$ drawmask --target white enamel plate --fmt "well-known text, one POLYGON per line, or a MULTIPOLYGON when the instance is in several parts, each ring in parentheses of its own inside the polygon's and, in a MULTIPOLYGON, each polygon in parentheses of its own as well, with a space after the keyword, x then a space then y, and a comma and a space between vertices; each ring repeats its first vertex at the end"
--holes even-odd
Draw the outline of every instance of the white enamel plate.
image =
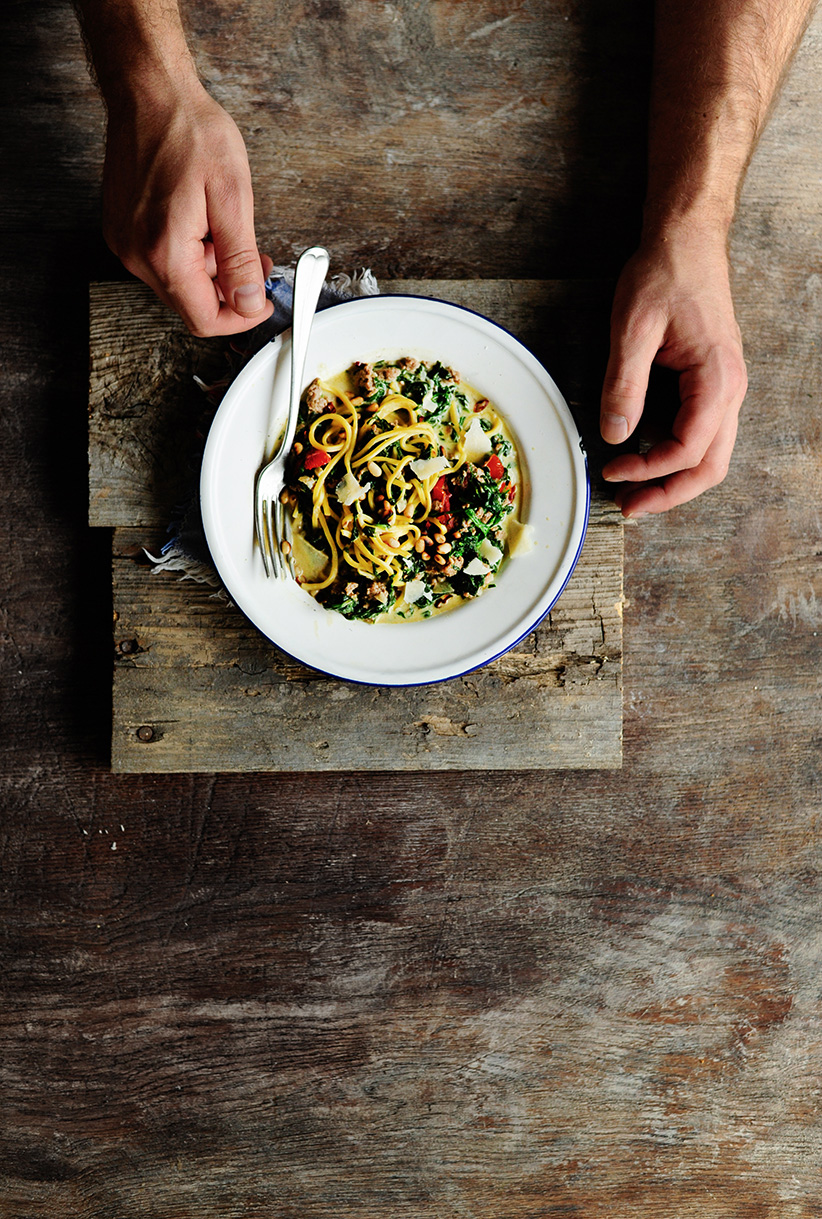
POLYGON ((225 394, 210 431, 202 464, 201 495, 204 528, 213 560, 230 595, 255 626, 278 647, 309 666, 344 680, 384 686, 414 685, 453 678, 485 664, 510 649, 540 622, 557 600, 579 557, 588 521, 589 487, 585 458, 575 423, 558 387, 535 357, 505 330, 469 310, 428 298, 390 296, 355 299, 322 311, 315 316, 303 382, 337 374, 355 361, 394 360, 406 355, 456 368, 463 380, 492 401, 516 442, 523 483, 522 519, 532 542, 505 561, 494 586, 476 599, 440 616, 414 623, 362 623, 324 609, 293 581, 267 579, 254 534, 253 478, 284 426, 289 386, 290 332, 270 343, 249 362, 225 394))

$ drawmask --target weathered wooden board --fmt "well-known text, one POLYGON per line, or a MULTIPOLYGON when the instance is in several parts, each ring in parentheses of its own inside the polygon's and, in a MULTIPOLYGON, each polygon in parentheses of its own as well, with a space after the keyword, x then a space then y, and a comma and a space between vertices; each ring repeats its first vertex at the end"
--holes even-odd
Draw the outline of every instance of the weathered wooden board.
MULTIPOLYGON (((303 668, 266 641, 235 608, 214 597, 212 588, 152 572, 141 559, 143 545, 151 546, 191 481, 177 455, 190 448, 203 397, 192 385, 192 370, 209 379, 225 364, 219 345, 194 340, 141 285, 92 286, 92 358, 90 404, 90 523, 114 528, 115 667, 113 693, 112 767, 117 771, 176 771, 615 768, 621 764, 622 520, 597 493, 582 559, 553 613, 529 638, 501 660, 468 677, 430 687, 397 690, 355 687, 303 668)), ((602 298, 598 286, 480 281, 476 283, 393 281, 388 289, 442 296, 490 314, 542 351, 553 346, 571 376, 574 360, 568 318, 589 317, 602 298)))
POLYGON ((613 767, 621 764, 621 528, 609 522, 592 529, 577 570, 549 618, 512 652, 476 673, 446 683, 408 689, 365 688, 333 680, 299 665, 268 643, 237 610, 216 599, 207 586, 179 582, 173 575, 156 575, 133 558, 142 536, 138 530, 116 530, 113 566, 116 646, 112 764, 116 771, 526 769, 613 767))

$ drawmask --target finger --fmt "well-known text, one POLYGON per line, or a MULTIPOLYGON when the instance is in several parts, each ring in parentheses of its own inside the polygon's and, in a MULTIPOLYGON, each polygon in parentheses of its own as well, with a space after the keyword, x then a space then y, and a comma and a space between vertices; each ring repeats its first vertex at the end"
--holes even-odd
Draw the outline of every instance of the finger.
POLYGON ((215 254, 218 282, 227 305, 241 316, 259 321, 266 306, 262 261, 256 242, 253 219, 253 198, 250 183, 241 185, 233 183, 230 188, 212 188, 207 195, 209 228, 215 254))
POLYGON ((654 445, 644 454, 622 454, 603 468, 603 477, 608 481, 626 481, 637 482, 663 478, 678 471, 697 468, 712 446, 727 415, 738 413, 747 388, 747 377, 741 353, 735 348, 713 348, 701 365, 683 371, 680 377, 681 406, 673 425, 673 435, 654 445))
POLYGON ((691 500, 723 481, 727 473, 737 433, 738 417, 736 413, 730 413, 723 421, 711 446, 700 464, 696 467, 679 471, 655 482, 626 483, 618 489, 614 497, 616 505, 626 517, 631 518, 647 514, 661 513, 691 500))
MULTIPOLYGON (((213 243, 208 237, 203 243, 205 266, 207 273, 212 280, 216 279, 217 275, 217 266, 213 243)), ((261 256, 261 261, 264 280, 267 280, 273 271, 274 265, 273 261, 266 253, 261 256)))
POLYGON ((171 271, 161 278, 147 268, 140 276, 168 306, 178 313, 191 333, 199 337, 227 336, 245 331, 270 315, 274 306, 267 301, 264 311, 253 320, 238 314, 221 299, 219 287, 208 275, 203 264, 198 269, 189 267, 171 271))
POLYGON ((191 332, 198 337, 211 337, 232 335, 246 331, 271 315, 274 306, 267 300, 262 311, 250 318, 237 313, 222 298, 222 292, 217 281, 211 280, 204 270, 187 282, 185 296, 169 291, 169 303, 181 316, 191 332))
MULTIPOLYGON (((204 242, 205 269, 212 281, 216 281, 217 275, 216 259, 213 248, 213 244, 209 239, 204 242)), ((261 255, 261 261, 264 279, 266 282, 273 271, 274 263, 268 255, 261 255)), ((215 285, 220 301, 225 299, 218 281, 215 285)), ((266 316, 271 312, 266 311, 266 316)))
POLYGON ((641 320, 630 322, 623 327, 616 319, 612 324, 611 347, 603 385, 601 401, 600 428, 603 439, 610 444, 621 444, 632 434, 641 416, 645 402, 651 365, 664 339, 664 320, 661 315, 645 314, 641 320))

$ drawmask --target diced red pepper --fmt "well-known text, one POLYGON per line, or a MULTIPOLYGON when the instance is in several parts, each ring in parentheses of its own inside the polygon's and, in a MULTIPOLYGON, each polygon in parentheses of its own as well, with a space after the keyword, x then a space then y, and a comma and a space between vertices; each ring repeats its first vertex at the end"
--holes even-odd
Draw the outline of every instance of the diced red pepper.
POLYGON ((506 471, 504 465, 496 453, 491 453, 486 463, 486 469, 496 481, 502 478, 506 471))
POLYGON ((450 493, 447 487, 444 477, 440 477, 433 487, 431 493, 432 502, 440 505, 442 511, 447 512, 450 510, 450 493))
POLYGON ((304 460, 304 465, 305 469, 310 470, 324 466, 328 464, 330 460, 330 454, 323 450, 310 449, 304 460))

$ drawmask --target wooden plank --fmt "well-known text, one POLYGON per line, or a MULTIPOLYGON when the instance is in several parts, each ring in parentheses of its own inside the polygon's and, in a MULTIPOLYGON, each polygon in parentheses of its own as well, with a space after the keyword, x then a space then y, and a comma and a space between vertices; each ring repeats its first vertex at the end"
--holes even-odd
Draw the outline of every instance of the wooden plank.
MULTIPOLYGON (((221 344, 193 340, 141 284, 104 284, 91 287, 90 521, 116 529, 113 560, 116 658, 113 693, 112 766, 117 771, 178 771, 600 768, 621 766, 622 520, 595 487, 587 541, 578 568, 550 618, 515 651, 474 675, 433 687, 399 690, 354 687, 308 670, 283 655, 208 587, 152 574, 139 560, 143 545, 157 546, 174 507, 193 483, 177 457, 191 445, 203 403, 200 390, 191 391, 194 373, 211 380, 225 369, 221 344)), ((590 400, 590 336, 604 316, 602 283, 390 280, 388 291, 440 296, 493 317, 523 338, 564 380, 590 446, 597 442, 581 400, 590 400)))
POLYGON ((204 409, 204 395, 194 381, 196 374, 209 384, 225 374, 228 367, 223 343, 193 338, 180 319, 141 283, 92 284, 90 292, 89 486, 89 523, 94 526, 141 525, 164 529, 172 518, 175 506, 190 495, 195 482, 194 467, 181 458, 181 454, 196 458, 195 437, 204 409))
POLYGON ((604 768, 621 766, 621 696, 622 532, 618 524, 604 523, 592 529, 576 571, 550 617, 517 648, 479 672, 447 683, 409 689, 363 688, 306 669, 271 645, 239 613, 204 586, 156 575, 134 559, 144 534, 133 530, 116 530, 114 564, 115 654, 112 768, 122 772, 245 771, 604 768))

